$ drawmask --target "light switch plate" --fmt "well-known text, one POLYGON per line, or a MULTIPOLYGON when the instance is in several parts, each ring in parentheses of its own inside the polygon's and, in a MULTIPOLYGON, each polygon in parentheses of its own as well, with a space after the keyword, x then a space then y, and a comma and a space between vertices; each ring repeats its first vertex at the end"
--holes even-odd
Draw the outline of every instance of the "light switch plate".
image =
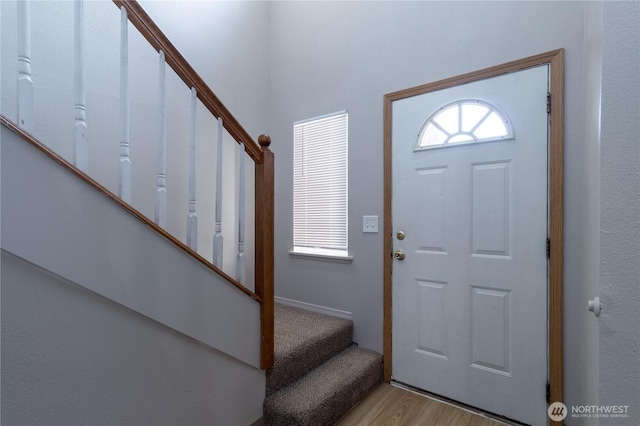
POLYGON ((378 231, 378 216, 374 215, 366 215, 364 216, 363 217, 363 233, 377 233, 378 231))

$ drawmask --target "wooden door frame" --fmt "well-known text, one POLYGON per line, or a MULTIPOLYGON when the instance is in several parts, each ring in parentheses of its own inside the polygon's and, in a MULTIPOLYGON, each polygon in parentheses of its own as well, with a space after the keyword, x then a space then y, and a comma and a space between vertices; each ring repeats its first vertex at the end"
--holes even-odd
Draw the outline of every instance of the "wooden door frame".
POLYGON ((392 377, 392 265, 393 239, 392 216, 392 103, 398 100, 506 74, 541 65, 550 65, 550 91, 548 180, 548 237, 550 241, 550 250, 548 264, 548 363, 549 402, 563 402, 563 163, 564 79, 564 48, 537 55, 446 79, 398 91, 384 95, 384 267, 384 305, 383 334, 384 381, 389 382, 392 377))

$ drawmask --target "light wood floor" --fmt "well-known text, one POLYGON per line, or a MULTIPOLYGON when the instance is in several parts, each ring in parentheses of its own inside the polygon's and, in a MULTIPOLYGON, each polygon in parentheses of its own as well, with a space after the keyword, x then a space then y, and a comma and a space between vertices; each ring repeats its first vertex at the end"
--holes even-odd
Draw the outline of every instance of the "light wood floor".
POLYGON ((366 425, 371 426, 426 426, 430 425, 445 426, 496 426, 505 424, 483 416, 474 414, 467 411, 391 385, 387 383, 383 383, 377 388, 364 400, 357 405, 340 420, 336 426, 366 425))

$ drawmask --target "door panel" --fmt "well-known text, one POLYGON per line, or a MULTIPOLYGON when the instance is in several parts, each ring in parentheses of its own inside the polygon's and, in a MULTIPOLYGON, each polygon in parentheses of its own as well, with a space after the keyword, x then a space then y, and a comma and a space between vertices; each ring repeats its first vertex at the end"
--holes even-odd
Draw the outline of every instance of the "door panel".
POLYGON ((401 230, 407 235, 403 240, 394 239, 394 249, 403 249, 407 258, 394 261, 392 278, 393 352, 392 376, 395 380, 527 423, 542 424, 546 422, 545 386, 547 378, 547 267, 545 250, 547 234, 547 116, 548 66, 541 66, 497 77, 394 101, 392 109, 392 213, 394 233, 401 230), (507 114, 514 128, 514 139, 421 150, 416 150, 419 133, 427 118, 440 107, 460 99, 478 99, 491 103, 507 114))

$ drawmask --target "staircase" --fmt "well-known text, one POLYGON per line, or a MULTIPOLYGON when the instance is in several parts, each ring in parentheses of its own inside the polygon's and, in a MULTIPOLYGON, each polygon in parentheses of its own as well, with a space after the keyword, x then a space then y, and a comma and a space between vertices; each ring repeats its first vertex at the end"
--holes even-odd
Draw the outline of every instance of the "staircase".
POLYGON ((338 420, 353 406, 365 397, 382 380, 382 356, 374 351, 358 347, 352 340, 353 324, 350 320, 324 315, 292 307, 275 304, 275 362, 273 367, 267 371, 266 397, 264 403, 264 422, 265 426, 308 425, 332 425, 338 420))
POLYGON ((12 361, 5 394, 15 395, 2 408, 10 423, 49 424, 208 424, 231 425, 251 424, 262 416, 266 369, 273 365, 274 157, 268 136, 262 135, 255 141, 135 0, 104 2, 38 2, 26 0, 2 3, 2 109, 0 117, 2 176, 2 259, 12 259, 12 282, 1 281, 5 299, 5 284, 12 284, 11 316, 2 315, 2 357, 12 361), (48 34, 73 33, 73 43, 49 43, 48 34), (100 407, 74 402, 77 395, 99 402, 100 407), (42 380, 42 371, 55 373, 55 380, 42 380), (4 68, 5 59, 12 57, 16 66, 4 68), (206 182, 207 191, 199 191, 196 182, 206 182), (110 323, 110 332, 94 333, 110 323), (5 334, 16 337, 5 346, 5 334), (98 353, 75 361, 79 354, 98 353), (91 297, 77 297, 78 290, 91 297), (196 151, 215 154, 196 156, 196 151))

